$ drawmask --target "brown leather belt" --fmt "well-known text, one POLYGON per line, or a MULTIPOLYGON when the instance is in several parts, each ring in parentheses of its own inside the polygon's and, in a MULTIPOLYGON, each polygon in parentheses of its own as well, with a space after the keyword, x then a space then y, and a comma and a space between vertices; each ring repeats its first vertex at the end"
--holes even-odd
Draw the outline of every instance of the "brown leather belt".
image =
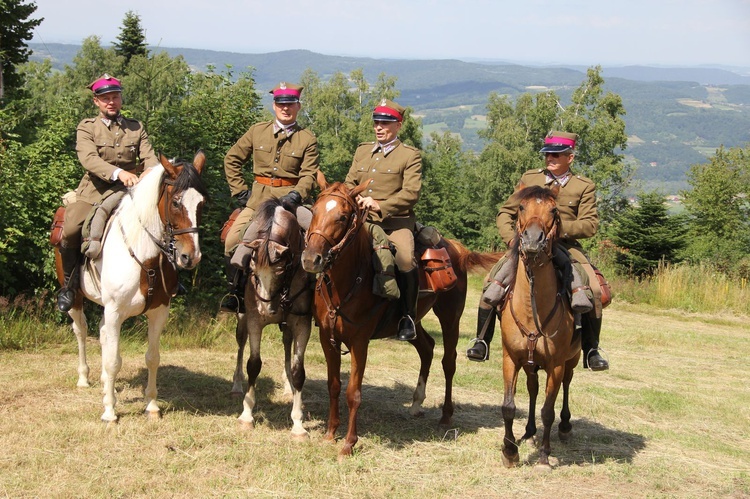
POLYGON ((281 187, 294 186, 298 183, 299 179, 290 179, 274 177, 264 177, 256 175, 254 178, 257 183, 268 186, 275 187, 281 187))

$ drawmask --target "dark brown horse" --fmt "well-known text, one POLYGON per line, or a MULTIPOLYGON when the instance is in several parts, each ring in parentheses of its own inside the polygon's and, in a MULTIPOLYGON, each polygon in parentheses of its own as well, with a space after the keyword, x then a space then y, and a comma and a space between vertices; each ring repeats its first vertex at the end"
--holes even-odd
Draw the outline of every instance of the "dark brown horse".
POLYGON ((249 277, 247 281, 245 295, 245 314, 239 314, 236 335, 238 346, 237 362, 232 393, 237 394, 242 393, 242 363, 244 347, 249 338, 250 352, 247 363, 248 387, 243 400, 243 411, 238 419, 244 428, 254 427, 253 411, 256 401, 256 380, 260 373, 262 364, 260 349, 263 329, 270 324, 279 324, 285 353, 285 394, 291 394, 293 404, 291 416, 293 422, 292 435, 294 439, 306 439, 309 435, 303 426, 302 391, 305 380, 304 355, 311 331, 312 311, 312 289, 310 285, 310 275, 301 267, 300 258, 304 245, 303 234, 295 215, 276 199, 271 199, 261 204, 256 211, 255 218, 258 228, 257 238, 248 244, 252 250, 249 260, 249 277))
MULTIPOLYGON (((319 177, 321 193, 313 207, 313 218, 306 237, 306 247, 302 256, 303 267, 309 272, 319 273, 314 299, 314 315, 319 328, 320 340, 327 362, 329 401, 329 417, 325 438, 332 441, 340 423, 339 398, 341 387, 341 369, 342 343, 351 354, 351 372, 346 393, 348 409, 348 430, 339 457, 350 456, 357 441, 357 414, 362 398, 362 383, 370 340, 395 335, 400 315, 388 300, 373 294, 372 241, 363 226, 368 213, 358 208, 356 197, 366 187, 365 183, 351 190, 340 182, 329 186, 319 177)), ((440 425, 449 425, 453 414, 452 383, 456 367, 456 348, 459 336, 459 321, 465 305, 467 286, 467 272, 475 267, 488 268, 497 261, 499 255, 470 252, 457 242, 442 239, 439 244, 448 251, 457 279, 456 285, 447 292, 424 295, 419 299, 417 316, 421 319, 431 308, 439 320, 443 333, 444 351, 442 362, 445 378, 445 395, 440 425)), ((435 341, 417 320, 417 338, 411 342, 419 354, 421 366, 410 412, 414 415, 421 414, 427 380, 433 356, 435 341)))
POLYGON ((538 372, 542 368, 547 374, 544 405, 540 411, 544 428, 538 465, 549 470, 550 435, 555 416, 555 403, 561 384, 563 389, 563 402, 559 427, 560 439, 566 439, 572 428, 568 403, 568 391, 574 369, 580 358, 581 344, 579 335, 575 334, 574 317, 551 259, 552 251, 560 229, 560 221, 556 206, 557 189, 549 189, 535 186, 522 189, 515 194, 520 200, 517 218, 517 232, 512 251, 516 253, 518 264, 514 286, 500 312, 503 349, 504 396, 502 410, 505 428, 502 462, 509 467, 518 462, 518 447, 512 428, 515 415, 514 398, 519 371, 522 367, 527 377, 527 385, 530 397, 527 426, 523 439, 529 439, 536 433, 535 406, 539 389, 538 372))
MULTIPOLYGON (((101 377, 104 409, 101 419, 107 422, 117 421, 115 381, 122 364, 119 342, 122 323, 129 317, 144 314, 148 317, 148 346, 146 354, 148 377, 145 393, 147 415, 158 418, 160 411, 157 402, 156 374, 160 362, 159 338, 168 318, 170 303, 177 289, 177 268, 193 269, 201 259, 198 231, 203 207, 209 195, 201 179, 206 159, 204 153, 198 151, 192 164, 185 162, 170 162, 161 154, 161 164, 151 166, 142 174, 138 184, 128 191, 113 214, 103 241, 101 254, 93 260, 87 259, 77 271, 81 272, 80 287, 74 306, 68 313, 72 320, 79 347, 78 387, 89 387, 85 347, 88 328, 83 309, 83 297, 104 306, 100 329, 102 357, 101 377)), ((57 275, 61 283, 63 279, 60 255, 56 248, 57 275)))

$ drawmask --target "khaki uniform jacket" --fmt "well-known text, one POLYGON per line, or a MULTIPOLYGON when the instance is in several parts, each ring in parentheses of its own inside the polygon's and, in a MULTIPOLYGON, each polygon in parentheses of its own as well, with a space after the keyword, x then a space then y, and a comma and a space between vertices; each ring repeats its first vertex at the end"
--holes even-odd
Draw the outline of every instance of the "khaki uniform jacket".
POLYGON ((396 140, 395 147, 385 155, 376 142, 367 142, 360 144, 355 153, 353 161, 344 183, 351 188, 363 183, 369 179, 373 179, 368 188, 360 194, 365 197, 371 197, 377 201, 381 208, 381 214, 370 212, 369 217, 370 221, 379 225, 387 231, 405 228, 413 230, 417 219, 413 210, 419 198, 421 189, 422 167, 420 150, 396 140))
POLYGON ((77 127, 76 151, 80 162, 86 171, 76 191, 76 200, 94 204, 99 202, 113 192, 125 189, 124 184, 118 180, 112 180, 113 173, 118 168, 139 174, 144 168, 156 165, 158 161, 142 124, 136 120, 124 117, 112 121, 108 127, 102 120, 100 116, 82 120, 77 127))
POLYGON ((308 199, 315 181, 315 176, 319 166, 319 156, 316 138, 313 133, 296 125, 290 138, 281 130, 274 133, 275 120, 255 124, 233 145, 225 156, 224 165, 225 174, 232 197, 249 188, 242 173, 243 166, 252 158, 252 175, 273 178, 280 178, 297 181, 296 186, 285 186, 273 187, 253 182, 251 196, 247 203, 246 207, 254 210, 264 201, 273 197, 278 198, 293 190, 298 191, 304 201, 308 199))
MULTIPOLYGON (((561 186, 557 199, 557 205, 562 223, 560 238, 566 243, 575 246, 581 246, 576 240, 591 237, 597 233, 599 222, 596 205, 595 185, 593 181, 583 176, 573 174, 564 186, 561 186)), ((496 218, 497 227, 504 242, 509 245, 516 234, 515 220, 519 202, 515 196, 511 196, 501 208, 496 218)), ((545 169, 534 169, 526 172, 518 183, 527 186, 549 186, 545 169)))

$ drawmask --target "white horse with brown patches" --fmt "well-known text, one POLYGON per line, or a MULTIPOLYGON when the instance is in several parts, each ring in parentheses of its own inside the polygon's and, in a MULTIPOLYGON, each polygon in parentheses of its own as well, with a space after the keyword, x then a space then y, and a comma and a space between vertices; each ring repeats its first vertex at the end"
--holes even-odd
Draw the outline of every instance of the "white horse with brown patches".
MULTIPOLYGON (((85 345, 88 328, 83 310, 84 297, 105 307, 100 327, 100 340, 102 351, 102 370, 101 375, 104 411, 100 419, 107 422, 117 421, 115 380, 121 368, 120 339, 121 326, 127 318, 142 314, 148 317, 148 346, 145 358, 148 371, 148 379, 145 391, 146 415, 159 418, 160 410, 157 404, 156 376, 159 363, 159 338, 168 318, 170 303, 177 290, 177 268, 193 269, 201 259, 198 231, 207 191, 201 180, 201 174, 205 165, 205 155, 199 151, 195 156, 192 164, 184 162, 171 162, 161 154, 159 164, 146 170, 137 185, 127 193, 112 216, 105 233, 101 254, 94 260, 86 260, 78 270, 81 276, 75 304, 69 312, 79 346, 78 387, 89 387, 85 345)), ((62 277, 60 255, 56 250, 58 278, 62 277)))

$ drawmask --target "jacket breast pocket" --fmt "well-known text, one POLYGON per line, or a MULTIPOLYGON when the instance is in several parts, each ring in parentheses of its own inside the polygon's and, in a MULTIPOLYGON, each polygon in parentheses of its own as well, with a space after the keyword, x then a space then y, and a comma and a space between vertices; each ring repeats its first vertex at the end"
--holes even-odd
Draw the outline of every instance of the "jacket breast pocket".
POLYGON ((138 142, 134 139, 125 139, 123 145, 124 147, 120 153, 122 157, 118 158, 130 163, 134 163, 136 161, 138 152, 138 142))
POLYGON ((253 148, 253 163, 254 167, 269 167, 272 163, 272 151, 268 147, 260 145, 253 148))
POLYGON ((116 155, 114 144, 109 141, 105 140, 97 140, 96 145, 98 156, 105 161, 110 163, 115 161, 116 155))
POLYGON ((282 152, 281 167, 284 171, 294 174, 298 174, 301 168, 303 157, 302 151, 290 151, 286 152, 282 152))

